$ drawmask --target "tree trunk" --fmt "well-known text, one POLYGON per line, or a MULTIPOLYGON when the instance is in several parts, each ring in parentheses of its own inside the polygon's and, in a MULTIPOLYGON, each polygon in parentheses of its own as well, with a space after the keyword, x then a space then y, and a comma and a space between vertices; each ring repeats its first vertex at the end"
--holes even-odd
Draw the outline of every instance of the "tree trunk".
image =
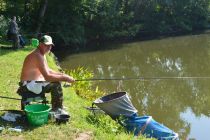
POLYGON ((27 23, 29 19, 29 10, 28 5, 30 2, 30 0, 25 0, 24 7, 24 14, 23 19, 24 23, 23 21, 23 27, 26 27, 27 26, 26 22, 27 23))
POLYGON ((27 5, 29 2, 29 0, 25 0, 24 7, 24 18, 26 16, 28 12, 27 5))
POLYGON ((44 2, 40 4, 42 4, 42 7, 41 7, 39 15, 38 20, 36 31, 36 36, 37 38, 40 34, 40 32, 42 25, 42 24, 44 20, 44 16, 47 8, 48 2, 48 0, 44 0, 44 2))
POLYGON ((128 0, 125 0, 124 3, 124 12, 126 16, 128 13, 128 0))

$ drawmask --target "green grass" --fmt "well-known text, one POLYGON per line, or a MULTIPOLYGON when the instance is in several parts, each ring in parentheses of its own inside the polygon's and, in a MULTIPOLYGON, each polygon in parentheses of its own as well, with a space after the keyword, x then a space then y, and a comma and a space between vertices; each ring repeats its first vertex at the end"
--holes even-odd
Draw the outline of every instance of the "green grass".
MULTIPOLYGON (((66 106, 68 111, 71 115, 70 121, 66 124, 59 125, 55 124, 51 119, 48 124, 38 127, 32 127, 27 124, 26 125, 22 119, 16 123, 9 123, 4 121, 0 118, 0 126, 4 126, 6 129, 0 132, 0 140, 11 139, 21 139, 46 140, 62 139, 64 140, 69 139, 67 140, 75 139, 79 133, 86 132, 90 133, 91 139, 102 140, 125 140, 134 139, 133 134, 128 134, 114 121, 110 117, 105 115, 99 116, 95 116, 90 112, 83 107, 91 106, 91 102, 82 98, 75 94, 74 89, 70 88, 63 88, 64 92, 64 106, 66 106), (22 125, 26 131, 20 133, 16 132, 9 131, 8 128, 16 126, 17 125, 22 125)), ((0 46, 4 46, 4 49, 0 48, 0 82, 1 80, 0 89, 0 96, 4 96, 16 98, 20 98, 16 92, 18 85, 22 64, 25 57, 33 48, 29 46, 23 49, 17 50, 7 49, 10 47, 10 43, 2 43, 1 41, 0 46)), ((0 98, 0 110, 7 109, 11 109, 20 110, 20 101, 0 98)), ((48 57, 49 63, 52 68, 58 69, 51 57, 48 57)), ((1 117, 4 113, 4 111, 0 111, 1 117)), ((143 137, 140 137, 141 140, 147 140, 143 137)), ((48 97, 49 99, 50 95, 49 93, 48 97)))

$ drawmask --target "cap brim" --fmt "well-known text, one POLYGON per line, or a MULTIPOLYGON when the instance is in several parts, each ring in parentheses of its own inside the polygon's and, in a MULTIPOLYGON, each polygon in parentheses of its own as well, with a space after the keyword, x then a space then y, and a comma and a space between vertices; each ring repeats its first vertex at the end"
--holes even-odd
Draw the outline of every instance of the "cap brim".
POLYGON ((54 46, 54 44, 52 43, 45 43, 43 44, 50 45, 54 46))

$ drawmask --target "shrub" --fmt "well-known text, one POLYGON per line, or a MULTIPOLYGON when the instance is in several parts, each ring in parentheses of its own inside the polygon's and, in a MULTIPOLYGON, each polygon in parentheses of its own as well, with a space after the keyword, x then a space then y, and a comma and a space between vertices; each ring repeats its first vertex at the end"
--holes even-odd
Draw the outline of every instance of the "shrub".
POLYGON ((94 99, 95 99, 103 95, 103 92, 98 89, 98 86, 94 87, 94 86, 91 81, 85 81, 85 80, 93 78, 93 73, 88 70, 89 69, 85 69, 82 67, 78 67, 77 69, 73 70, 64 70, 67 74, 73 76, 75 80, 76 79, 79 80, 84 79, 84 81, 78 81, 74 84, 72 86, 78 95, 82 97, 91 101, 94 99))
POLYGON ((7 32, 8 28, 9 20, 7 19, 2 15, 0 15, 0 24, 1 22, 0 27, 0 36, 5 37, 6 37, 7 32))
POLYGON ((91 115, 87 116, 87 121, 92 124, 97 126, 97 128, 101 128, 103 130, 107 133, 119 133, 125 131, 124 127, 123 127, 118 123, 116 122, 118 121, 114 121, 108 116, 98 114, 96 115, 91 115))

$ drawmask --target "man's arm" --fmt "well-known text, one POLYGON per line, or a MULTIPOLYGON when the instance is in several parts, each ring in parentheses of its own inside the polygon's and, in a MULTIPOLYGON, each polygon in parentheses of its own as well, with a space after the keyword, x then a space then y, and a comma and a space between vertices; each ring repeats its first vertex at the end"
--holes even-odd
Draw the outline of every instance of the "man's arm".
POLYGON ((58 75, 63 75, 70 76, 64 73, 55 71, 49 68, 50 69, 48 69, 51 74, 58 75))
POLYGON ((44 57, 38 54, 37 57, 37 66, 40 71, 44 77, 46 79, 44 80, 51 81, 65 81, 71 83, 75 81, 73 78, 73 77, 68 76, 68 75, 52 71, 48 66, 44 59, 44 57))
POLYGON ((55 71, 49 68, 48 69, 51 74, 62 75, 63 75, 63 73, 55 71))

